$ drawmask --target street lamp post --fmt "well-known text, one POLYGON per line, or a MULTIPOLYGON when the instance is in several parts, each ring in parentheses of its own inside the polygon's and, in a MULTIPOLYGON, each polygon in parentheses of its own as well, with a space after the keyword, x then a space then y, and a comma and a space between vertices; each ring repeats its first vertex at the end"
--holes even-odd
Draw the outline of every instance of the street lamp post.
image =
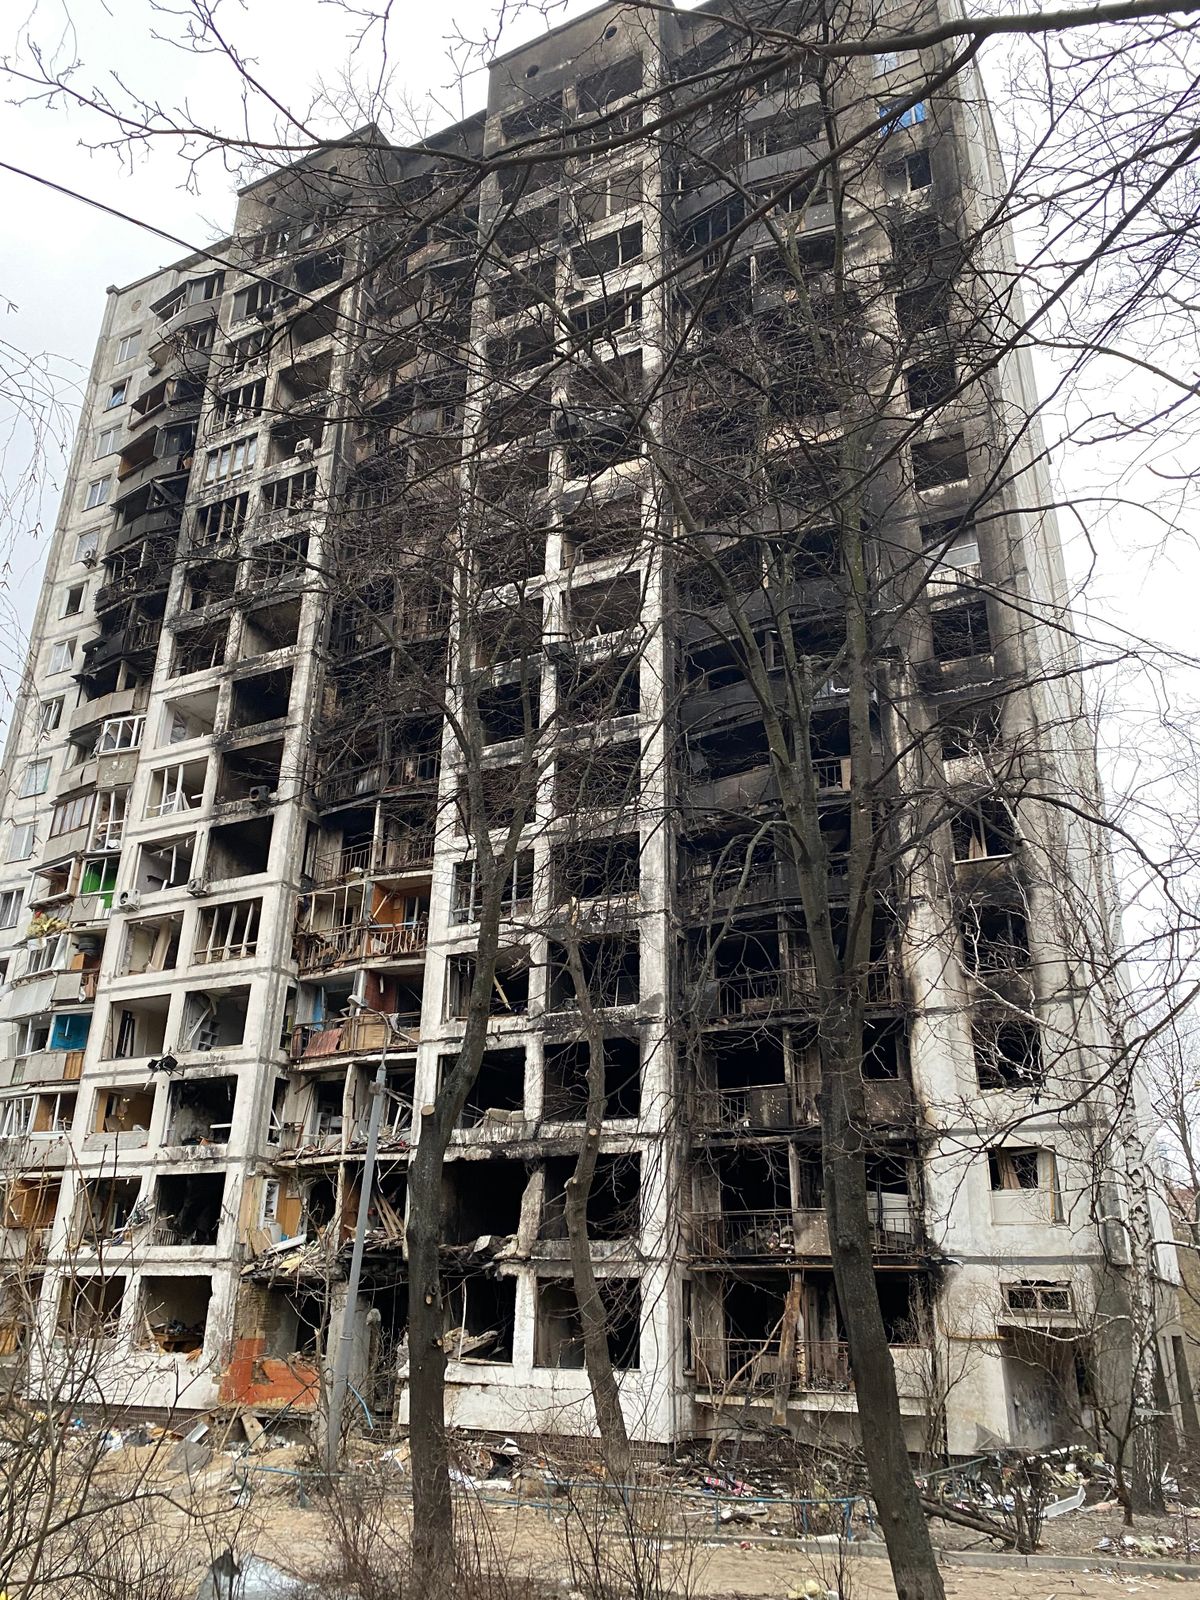
POLYGON ((326 1470, 331 1473, 336 1470, 340 1456, 342 1432, 354 1329, 354 1312, 360 1283, 366 1231, 377 1157, 379 1132, 386 1093, 386 1076, 388 1049, 393 1036, 392 1022, 386 1014, 355 1000, 352 1004, 382 1020, 387 1030, 374 1080, 370 1087, 371 1105, 356 1224, 341 1327, 331 1379, 324 1454, 326 1470))

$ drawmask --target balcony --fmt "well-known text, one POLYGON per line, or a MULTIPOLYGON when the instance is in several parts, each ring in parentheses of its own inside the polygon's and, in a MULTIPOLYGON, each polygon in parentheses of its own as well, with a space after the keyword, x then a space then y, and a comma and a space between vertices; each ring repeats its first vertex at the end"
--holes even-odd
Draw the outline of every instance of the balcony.
MULTIPOLYGON (((830 1259, 831 1251, 827 1213, 820 1207, 745 1211, 719 1210, 694 1212, 687 1221, 686 1233, 692 1257, 702 1260, 769 1260, 807 1258, 830 1259)), ((889 1257, 910 1257, 918 1253, 919 1219, 905 1196, 879 1195, 874 1198, 871 1225, 873 1255, 889 1257)))
MULTIPOLYGON (((788 1397, 813 1394, 853 1396, 854 1386, 848 1347, 844 1342, 814 1341, 798 1339, 789 1371, 781 1371, 781 1353, 779 1340, 714 1339, 698 1341, 694 1356, 697 1388, 708 1391, 733 1392, 765 1399, 777 1394, 782 1386, 788 1397)), ((894 1345, 891 1349, 901 1401, 911 1410, 914 1402, 922 1406, 929 1394, 930 1352, 918 1346, 894 1345)))
POLYGON ((356 845, 319 856, 313 862, 313 882, 316 889, 338 886, 348 879, 369 876, 400 875, 429 866, 434 854, 434 831, 430 829, 375 843, 356 845))
POLYGON ((68 726, 72 735, 103 722, 144 713, 148 702, 149 690, 147 684, 120 690, 90 700, 79 706, 71 713, 68 726))
POLYGON ((295 937, 296 959, 302 972, 312 973, 350 964, 357 965, 378 962, 392 962, 423 958, 428 936, 428 920, 423 917, 413 922, 384 928, 360 924, 342 928, 298 931, 295 937))
POLYGON ((303 1063, 322 1061, 330 1057, 354 1054, 376 1054, 385 1048, 411 1052, 417 1048, 420 1014, 416 1011, 392 1013, 388 1019, 369 1013, 360 1013, 336 1021, 300 1024, 293 1029, 289 1048, 292 1062, 303 1063))

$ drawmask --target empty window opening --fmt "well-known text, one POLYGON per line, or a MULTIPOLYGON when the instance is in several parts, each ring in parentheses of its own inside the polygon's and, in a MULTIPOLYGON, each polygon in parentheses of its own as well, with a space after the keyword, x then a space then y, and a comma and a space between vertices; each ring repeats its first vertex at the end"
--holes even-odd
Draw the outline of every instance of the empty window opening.
POLYGON ((512 1277, 494 1277, 481 1272, 448 1283, 446 1289, 447 1330, 442 1341, 449 1360, 507 1364, 512 1362, 516 1306, 516 1279, 512 1277))
POLYGON ((136 1210, 139 1216, 144 1214, 139 1206, 141 1179, 99 1178, 82 1183, 76 1203, 74 1244, 95 1247, 110 1243, 124 1243, 131 1226, 137 1226, 136 1210))
POLYGON ((257 953, 262 900, 241 901, 203 908, 200 916, 193 953, 193 964, 202 965, 247 958, 257 953))
POLYGON ((977 1076, 980 1088, 987 1090, 1037 1087, 1045 1081, 1039 1032, 1035 1025, 1018 1020, 999 1020, 977 1024, 971 1032, 977 1076))
POLYGON ((907 1042, 903 1023, 895 1018, 882 1021, 868 1020, 864 1023, 862 1074, 867 1081, 885 1081, 898 1079, 907 1054, 907 1042))
POLYGON ((164 1144, 189 1147, 227 1144, 230 1135, 238 1080, 232 1077, 215 1077, 173 1082, 170 1087, 164 1144))
POLYGON ((122 975, 139 974, 171 970, 177 965, 182 915, 126 922, 125 941, 120 971, 122 975))
POLYGON ((606 658, 601 661, 587 662, 579 660, 559 664, 557 672, 557 705, 559 722, 568 725, 577 725, 637 714, 639 710, 639 678, 636 658, 606 658))
POLYGON ((492 1121, 508 1120, 510 1114, 521 1114, 524 1108, 525 1088, 525 1047, 517 1047, 509 1049, 486 1050, 482 1055, 479 1072, 468 1094, 459 1125, 469 1127, 492 1121))
POLYGON ((253 804, 268 804, 277 797, 283 758, 283 741, 272 741, 227 752, 222 756, 215 797, 218 804, 249 802, 253 804))
POLYGON ((642 599, 642 581, 637 574, 623 574, 609 582, 593 584, 570 590, 569 603, 572 635, 576 638, 590 638, 637 626, 639 622, 642 599))
POLYGON ((519 1230, 522 1201, 528 1181, 528 1172, 524 1162, 502 1159, 448 1161, 445 1168, 445 1193, 443 1223, 445 1241, 452 1245, 468 1245, 487 1235, 502 1237, 515 1236, 519 1230))
POLYGON ((1016 845, 1015 826, 1009 807, 996 800, 981 800, 974 805, 962 809, 950 820, 954 858, 958 863, 1012 855, 1016 845))
POLYGON ((210 831, 205 859, 205 874, 213 883, 267 872, 274 822, 270 816, 249 819, 214 827, 210 831))
POLYGON ((127 1280, 122 1276, 97 1276, 82 1278, 69 1278, 63 1282, 58 1306, 57 1331, 60 1337, 90 1341, 115 1337, 118 1330, 127 1280))
POLYGON ((195 835, 189 834, 146 843, 140 846, 136 884, 138 892, 148 894, 185 885, 192 879, 195 844, 195 835))
POLYGON ((630 553, 637 547, 641 536, 641 506, 638 498, 627 496, 620 499, 598 503, 589 498, 564 515, 562 531, 564 566, 571 567, 630 553))
POLYGON ((521 659, 540 652, 542 637, 542 604, 539 598, 504 608, 484 611, 477 619, 476 665, 482 670, 521 659))
MULTIPOLYGON (((588 1100, 589 1047, 585 1041, 574 1041, 546 1045, 544 1062, 543 1117, 552 1121, 576 1121, 585 1118, 588 1100)), ((640 1053, 637 1039, 617 1036, 603 1040, 604 1070, 604 1116, 606 1120, 638 1117, 640 1110, 640 1053)))
POLYGON ((934 656, 940 661, 951 661, 990 654, 992 648, 986 603, 982 598, 963 604, 939 608, 933 611, 931 619, 934 656))
POLYGON ((248 986, 188 993, 185 998, 179 1049, 186 1051, 207 1051, 233 1047, 241 1044, 245 1036, 250 990, 248 986))
POLYGON ((540 713, 540 679, 535 679, 484 687, 478 692, 477 707, 484 744, 500 743, 522 738, 538 726, 540 713))
POLYGON ((111 1009, 105 1055, 109 1058, 125 1059, 162 1055, 169 1002, 168 994, 141 998, 124 1004, 114 1004, 111 1009))
POLYGON ((961 434, 948 438, 912 444, 911 450, 915 488, 921 491, 965 480, 969 475, 969 460, 966 444, 961 434))
MULTIPOLYGON (((536 1317, 534 1366, 541 1368, 582 1369, 585 1364, 582 1334, 574 1286, 563 1280, 539 1280, 536 1317)), ((605 1278, 598 1283, 597 1290, 604 1309, 610 1360, 616 1370, 637 1370, 640 1360, 641 1290, 636 1280, 605 1278)))
POLYGON ((154 1090, 126 1090, 114 1088, 101 1088, 97 1090, 92 1126, 94 1132, 104 1134, 147 1133, 154 1109, 154 1090))
POLYGON ((555 802, 559 811, 567 814, 619 807, 635 807, 640 789, 640 746, 636 741, 614 744, 607 743, 594 749, 574 750, 561 754, 557 759, 555 777, 555 802))
POLYGON ((248 612, 244 616, 241 637, 240 658, 245 659, 294 645, 298 638, 300 618, 300 604, 298 600, 289 600, 248 612))
POLYGON ((225 657, 228 623, 223 619, 203 627, 198 627, 177 635, 171 672, 171 677, 179 677, 210 669, 222 663, 225 657))
MULTIPOLYGON (((914 366, 907 369, 905 379, 910 408, 914 411, 924 411, 942 405, 954 395, 957 387, 957 377, 954 362, 948 359, 914 366)), ((928 483, 922 483, 920 475, 923 469, 916 452, 930 448, 929 446, 914 446, 914 471, 917 475, 917 488, 929 487, 928 483)), ((953 481, 967 475, 965 451, 962 460, 962 471, 951 470, 946 478, 934 477, 933 482, 953 481)), ((951 468, 958 463, 950 463, 951 468)))
MULTIPOLYGON (((639 948, 637 937, 613 935, 579 941, 579 959, 592 1006, 598 1007, 633 1005, 638 1001, 639 948)), ((552 1009, 577 1009, 578 1001, 565 947, 551 943, 548 950, 549 976, 549 1003, 552 1009)))
POLYGON ((203 1346, 212 1291, 212 1281, 210 1276, 181 1276, 145 1275, 141 1281, 141 1317, 143 1329, 139 1338, 139 1343, 151 1345, 168 1354, 192 1354, 201 1350, 203 1346))
POLYGON ((968 907, 961 917, 961 925, 965 960, 969 971, 983 975, 1027 966, 1030 955, 1028 926, 1024 913, 1015 908, 1000 905, 983 904, 968 907))
POLYGON ((153 1243, 164 1246, 183 1245, 211 1246, 216 1244, 222 1215, 225 1184, 225 1174, 198 1173, 194 1174, 164 1176, 158 1179, 154 1192, 153 1220, 153 1243))
POLYGON ((229 723, 230 728, 241 729, 260 723, 283 719, 288 715, 292 683, 292 672, 290 668, 236 681, 233 685, 229 723))
POLYGON ((1001 707, 993 701, 950 707, 941 714, 938 725, 942 758, 946 761, 982 757, 995 750, 1001 739, 1001 707))
POLYGON ((185 595, 188 608, 194 610, 229 598, 235 590, 238 570, 237 562, 232 560, 220 561, 213 560, 188 567, 185 572, 185 595))
MULTIPOLYGON (((530 969, 528 951, 524 949, 508 949, 498 952, 487 1005, 490 1016, 499 1017, 524 1014, 528 1006, 530 969)), ((475 971, 475 960, 468 956, 459 956, 447 961, 447 993, 446 1008, 447 1020, 460 1019, 467 1017, 475 971)))
POLYGON ((637 893, 639 882, 640 840, 635 834, 616 838, 580 841, 556 848, 553 858, 554 897, 558 903, 601 898, 620 899, 637 893))
MULTIPOLYGON (((592 1241, 612 1241, 636 1236, 640 1228, 640 1157, 636 1155, 599 1155, 587 1201, 587 1232, 592 1241)), ((538 1237, 545 1241, 564 1240, 568 1237, 565 1203, 567 1183, 575 1172, 574 1158, 562 1157, 549 1159, 545 1165, 545 1186, 538 1237)))

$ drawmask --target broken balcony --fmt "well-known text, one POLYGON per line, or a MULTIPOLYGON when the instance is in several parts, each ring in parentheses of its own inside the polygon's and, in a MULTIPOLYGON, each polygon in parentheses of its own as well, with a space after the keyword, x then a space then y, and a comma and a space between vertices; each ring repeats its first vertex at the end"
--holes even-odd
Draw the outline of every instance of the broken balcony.
POLYGON ((249 984, 235 987, 187 992, 185 999, 179 1042, 180 1052, 209 1052, 235 1048, 244 1042, 250 995, 249 984))
POLYGON ((221 882, 267 872, 275 819, 270 816, 262 816, 214 826, 209 833, 205 862, 205 876, 208 881, 221 882))
POLYGON ((284 751, 282 741, 270 741, 226 751, 221 759, 215 797, 216 804, 226 806, 266 806, 277 798, 284 751))
POLYGON ((76 1203, 75 1219, 71 1239, 73 1248, 99 1249, 129 1244, 131 1231, 138 1225, 140 1179, 99 1178, 83 1181, 76 1203))

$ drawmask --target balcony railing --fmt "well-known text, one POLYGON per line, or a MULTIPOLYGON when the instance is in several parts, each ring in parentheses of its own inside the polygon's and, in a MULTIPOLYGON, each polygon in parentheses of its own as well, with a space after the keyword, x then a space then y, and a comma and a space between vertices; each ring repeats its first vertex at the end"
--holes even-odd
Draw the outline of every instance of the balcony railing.
MULTIPOLYGON (((782 1374, 780 1340, 715 1339, 698 1341, 693 1354, 699 1387, 768 1396, 777 1392, 781 1385, 788 1396, 809 1392, 850 1394, 855 1390, 847 1343, 841 1342, 798 1339, 788 1371, 782 1374)), ((906 1399, 922 1398, 921 1373, 928 1365, 926 1352, 919 1347, 893 1344, 892 1349, 900 1395, 906 1399)))
MULTIPOLYGON (((765 1259, 809 1256, 828 1257, 831 1252, 827 1213, 821 1208, 781 1208, 769 1210, 695 1212, 687 1221, 686 1230, 692 1254, 701 1259, 765 1259)), ((873 1198, 870 1224, 873 1255, 909 1256, 918 1248, 918 1221, 912 1208, 900 1197, 879 1195, 873 1198), (899 1198, 899 1206, 887 1203, 899 1198)))
POLYGON ((374 1053, 384 1049, 415 1050, 420 1019, 418 1012, 391 1013, 387 1019, 367 1013, 327 1022, 299 1024, 292 1030, 290 1052, 293 1061, 313 1061, 332 1056, 354 1053, 374 1053))
POLYGON ((695 1126, 713 1130, 737 1130, 757 1128, 780 1128, 792 1125, 791 1095, 787 1085, 778 1083, 727 1088, 695 1089, 692 1093, 692 1115, 695 1126))
POLYGON ((418 955, 425 950, 428 934, 428 921, 423 917, 413 922, 383 927, 373 927, 360 924, 330 930, 301 930, 296 935, 296 958, 302 970, 319 970, 330 967, 418 955))
POLYGON ((350 877, 365 876, 371 873, 397 872, 431 863, 434 850, 434 832, 430 830, 410 833, 395 838, 354 846, 317 857, 313 865, 313 877, 316 888, 335 885, 350 877))

